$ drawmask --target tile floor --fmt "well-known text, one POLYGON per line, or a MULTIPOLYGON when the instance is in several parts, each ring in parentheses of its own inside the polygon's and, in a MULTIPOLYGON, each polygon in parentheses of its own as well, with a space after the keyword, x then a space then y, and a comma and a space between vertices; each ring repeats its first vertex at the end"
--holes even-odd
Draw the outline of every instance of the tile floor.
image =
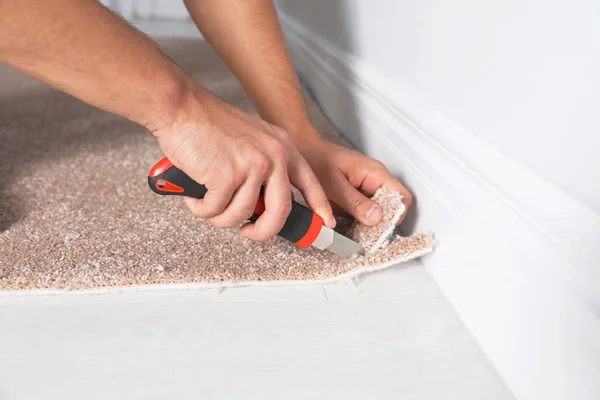
POLYGON ((0 295, 0 400, 43 399, 278 399, 423 399, 498 400, 512 399, 510 393, 423 266, 414 262, 365 277, 358 281, 323 285, 245 287, 225 289, 159 288, 87 293, 0 295))

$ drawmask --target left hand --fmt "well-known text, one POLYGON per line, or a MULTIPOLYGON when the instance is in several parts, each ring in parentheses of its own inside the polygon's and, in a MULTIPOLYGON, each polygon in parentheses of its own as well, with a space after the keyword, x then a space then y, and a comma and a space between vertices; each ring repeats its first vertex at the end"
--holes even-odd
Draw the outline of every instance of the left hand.
MULTIPOLYGON (((370 226, 376 225, 382 220, 383 214, 381 207, 369 198, 380 188, 385 185, 390 190, 399 192, 403 197, 403 202, 408 210, 412 202, 412 195, 387 169, 382 163, 356 152, 331 143, 317 136, 311 136, 311 139, 305 139, 296 144, 319 180, 334 209, 345 211, 363 224, 370 226)), ((400 221, 405 217, 406 211, 400 221)))

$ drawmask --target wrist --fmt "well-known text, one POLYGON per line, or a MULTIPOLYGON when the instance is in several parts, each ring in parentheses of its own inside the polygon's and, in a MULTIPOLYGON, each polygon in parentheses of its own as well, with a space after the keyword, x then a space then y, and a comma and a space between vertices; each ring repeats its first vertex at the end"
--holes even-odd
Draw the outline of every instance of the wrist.
POLYGON ((188 78, 185 77, 180 79, 174 79, 162 85, 157 92, 156 102, 156 108, 147 110, 150 112, 145 117, 143 125, 151 132, 155 135, 160 131, 186 118, 199 118, 203 112, 203 99, 205 95, 205 91, 188 78))
POLYGON ((306 123, 297 125, 290 129, 286 129, 297 148, 303 154, 308 151, 313 151, 317 148, 324 146, 327 142, 309 122, 306 123))

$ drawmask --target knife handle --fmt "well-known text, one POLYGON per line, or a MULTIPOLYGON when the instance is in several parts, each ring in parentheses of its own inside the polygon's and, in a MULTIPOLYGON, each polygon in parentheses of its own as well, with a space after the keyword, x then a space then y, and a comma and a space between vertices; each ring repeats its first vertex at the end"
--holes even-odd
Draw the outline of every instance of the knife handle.
MULTIPOLYGON (((201 199, 205 196, 207 189, 204 185, 198 183, 191 178, 184 172, 173 165, 171 161, 165 156, 151 169, 148 175, 148 184, 151 190, 160 195, 166 195, 183 196, 201 199)), ((283 227, 278 235, 284 238, 302 248, 307 248, 315 241, 319 234, 323 225, 323 219, 312 211, 299 203, 292 201, 292 209, 283 227)), ((248 220, 254 223, 260 215, 264 212, 265 208, 263 195, 261 191, 254 213, 248 220)))

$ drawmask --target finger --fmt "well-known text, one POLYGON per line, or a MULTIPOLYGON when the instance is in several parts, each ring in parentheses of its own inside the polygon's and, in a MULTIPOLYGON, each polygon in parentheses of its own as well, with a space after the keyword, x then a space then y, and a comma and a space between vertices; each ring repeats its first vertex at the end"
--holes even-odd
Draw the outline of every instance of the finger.
POLYGON ((334 216, 338 216, 347 218, 352 217, 348 212, 339 205, 333 201, 330 201, 334 214, 334 216))
POLYGON ((185 202, 192 213, 196 216, 202 218, 209 218, 220 214, 225 210, 233 195, 235 188, 231 185, 223 185, 222 187, 214 189, 208 189, 208 190, 203 199, 198 199, 186 197, 185 202))
POLYGON ((331 206, 323 189, 316 176, 308 164, 302 157, 301 159, 293 163, 288 168, 290 183, 298 189, 299 189, 310 208, 323 219, 325 226, 330 228, 334 228, 336 223, 331 206))
POLYGON ((207 221, 213 226, 220 229, 225 228, 229 228, 241 225, 253 215, 260 193, 262 182, 262 178, 258 176, 250 176, 238 189, 234 194, 226 209, 220 214, 211 218, 207 218, 207 221))
POLYGON ((383 219, 383 210, 377 203, 369 199, 353 186, 340 171, 331 181, 332 189, 332 200, 349 213, 357 220, 363 224, 369 226, 377 225, 383 219))
MULTIPOLYGON (((402 201, 407 209, 412 205, 412 195, 409 190, 384 167, 374 172, 371 172, 366 176, 361 185, 361 189, 371 196, 381 187, 384 186, 391 191, 400 193, 403 197, 402 201)), ((400 221, 404 218, 402 217, 400 221)))
POLYGON ((289 180, 286 168, 283 166, 274 169, 272 173, 267 180, 264 191, 265 212, 252 224, 246 224, 240 230, 241 235, 255 241, 265 241, 276 235, 282 228, 291 210, 291 194, 289 180))

